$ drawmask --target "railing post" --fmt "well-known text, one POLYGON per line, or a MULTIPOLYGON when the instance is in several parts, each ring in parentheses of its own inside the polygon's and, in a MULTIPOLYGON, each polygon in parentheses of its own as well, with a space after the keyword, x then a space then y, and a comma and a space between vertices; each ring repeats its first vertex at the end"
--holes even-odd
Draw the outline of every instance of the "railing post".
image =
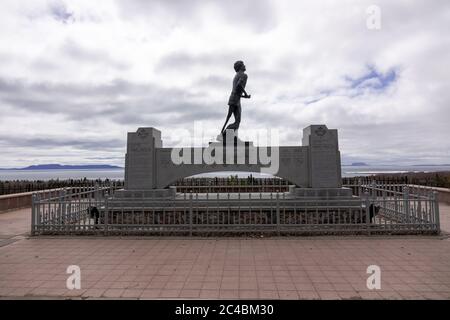
POLYGON ((439 235, 440 231, 440 216, 439 207, 438 192, 434 191, 432 195, 432 198, 434 206, 434 210, 435 220, 436 230, 439 235))
POLYGON ((35 193, 33 193, 32 198, 32 207, 31 216, 32 214, 31 221, 31 236, 34 236, 35 234, 36 220, 36 216, 37 212, 36 207, 37 197, 35 193))
POLYGON ((370 199, 370 193, 368 192, 367 191, 364 195, 365 201, 365 205, 366 227, 368 235, 370 235, 370 199))
POLYGON ((406 185, 403 189, 403 200, 404 212, 406 216, 406 222, 409 223, 410 221, 410 206, 409 191, 409 187, 407 186, 406 185))
POLYGON ((189 195, 189 235, 192 236, 192 232, 193 224, 192 226, 193 212, 193 196, 191 192, 189 195))
POLYGON ((382 208, 384 209, 386 207, 386 203, 387 193, 386 191, 387 185, 385 185, 382 191, 382 208))
POLYGON ((375 180, 372 180, 371 184, 372 190, 371 195, 372 193, 372 199, 374 199, 374 201, 377 197, 377 192, 378 194, 377 188, 377 184, 375 180))
POLYGON ((397 196, 397 192, 395 190, 394 193, 394 209, 395 215, 398 215, 399 213, 398 200, 397 196))
POLYGON ((97 203, 100 197, 99 192, 100 188, 99 190, 99 186, 98 183, 95 183, 94 188, 94 203, 97 203))
POLYGON ((279 201, 279 194, 277 191, 276 196, 276 219, 277 227, 277 231, 278 237, 280 234, 280 218, 279 201))
POLYGON ((356 196, 361 196, 362 192, 362 183, 363 183, 361 178, 358 178, 357 185, 358 183, 357 187, 357 191, 358 189, 356 196))
POLYGON ((37 213, 36 218, 36 225, 35 230, 40 229, 41 227, 42 220, 41 213, 41 206, 42 192, 36 194, 36 200, 35 204, 37 213))
POLYGON ((108 222, 109 216, 109 201, 108 197, 106 197, 105 202, 105 212, 104 231, 104 235, 107 236, 109 231, 108 229, 108 225, 109 221, 108 222))
POLYGON ((422 224, 421 216, 422 210, 422 193, 420 189, 421 188, 419 188, 417 200, 417 207, 414 214, 415 223, 417 223, 419 221, 420 224, 422 224))
POLYGON ((56 195, 55 196, 56 199, 55 204, 55 214, 52 218, 51 227, 53 232, 54 231, 58 231, 60 225, 62 220, 61 218, 62 216, 62 206, 64 195, 63 196, 63 191, 64 190, 60 189, 55 191, 56 195))
MULTIPOLYGON (((67 194, 68 201, 68 205, 66 209, 67 211, 67 219, 70 224, 72 220, 72 200, 73 188, 68 188, 67 194)), ((68 228, 67 225, 66 228, 68 228)))

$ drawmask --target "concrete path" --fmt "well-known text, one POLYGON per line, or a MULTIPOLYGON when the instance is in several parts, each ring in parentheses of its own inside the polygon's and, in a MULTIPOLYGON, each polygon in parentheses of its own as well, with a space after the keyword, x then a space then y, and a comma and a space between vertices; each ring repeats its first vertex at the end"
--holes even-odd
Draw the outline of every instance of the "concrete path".
MULTIPOLYGON (((326 299, 450 299, 450 239, 446 237, 401 236, 391 237, 319 237, 251 239, 245 238, 134 238, 47 237, 29 238, 23 236, 30 229, 30 208, 13 212, 0 214, 0 297, 57 298, 119 298, 152 299, 225 298, 326 299), (68 290, 66 286, 68 265, 78 265, 81 269, 81 290, 68 290), (367 269, 369 265, 378 265, 381 270, 381 290, 369 290, 366 284, 368 276, 367 269)), ((450 205, 440 205, 440 212, 442 229, 450 233, 450 205)))
POLYGON ((29 235, 31 226, 31 208, 27 208, 9 212, 0 213, 0 247, 4 246, 24 238, 24 237, 29 235))
POLYGON ((246 298, 251 299, 265 298, 284 299, 450 299, 450 240, 426 237, 394 237, 390 238, 370 237, 324 237, 320 238, 289 238, 249 239, 223 238, 218 239, 156 238, 141 239, 95 238, 35 238, 15 242, 0 249, 0 296, 13 297, 141 298, 146 299, 187 298, 224 299, 246 298), (68 290, 66 286, 68 265, 78 265, 81 270, 81 290, 68 290), (366 284, 368 276, 367 267, 375 264, 381 268, 381 290, 369 290, 366 284))

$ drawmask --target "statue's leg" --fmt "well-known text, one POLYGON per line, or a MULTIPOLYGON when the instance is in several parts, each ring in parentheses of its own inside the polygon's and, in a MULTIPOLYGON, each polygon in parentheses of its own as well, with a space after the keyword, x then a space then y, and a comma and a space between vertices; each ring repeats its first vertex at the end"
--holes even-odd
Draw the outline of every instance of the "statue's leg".
POLYGON ((239 139, 238 136, 238 130, 240 126, 241 118, 241 106, 239 102, 236 106, 236 107, 233 112, 235 121, 232 125, 230 125, 228 129, 232 129, 233 131, 234 141, 235 145, 239 139))
POLYGON ((222 135, 225 129, 225 127, 229 120, 233 112, 233 109, 231 105, 229 107, 227 116, 225 122, 221 131, 222 135))
POLYGON ((236 125, 236 129, 235 130, 239 129, 240 124, 241 120, 241 107, 240 102, 237 106, 237 107, 234 113, 235 121, 236 125))
POLYGON ((241 119, 241 107, 239 103, 238 105, 234 106, 233 111, 232 110, 234 117, 235 122, 231 124, 225 129, 229 130, 228 129, 236 130, 239 128, 241 119))

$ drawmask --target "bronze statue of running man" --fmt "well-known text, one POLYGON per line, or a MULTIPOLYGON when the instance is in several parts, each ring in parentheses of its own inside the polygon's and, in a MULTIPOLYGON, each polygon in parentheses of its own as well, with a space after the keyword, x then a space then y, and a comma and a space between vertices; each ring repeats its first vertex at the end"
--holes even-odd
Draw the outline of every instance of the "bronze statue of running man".
POLYGON ((249 99, 251 96, 245 91, 245 87, 247 82, 248 77, 246 73, 246 67, 243 61, 236 61, 234 64, 234 70, 237 72, 233 80, 233 85, 231 94, 229 98, 228 105, 228 112, 225 123, 221 131, 221 136, 224 141, 226 130, 234 130, 235 135, 237 135, 237 131, 239 127, 241 119, 241 106, 240 99, 245 98, 249 99), (235 122, 225 127, 233 113, 235 122))

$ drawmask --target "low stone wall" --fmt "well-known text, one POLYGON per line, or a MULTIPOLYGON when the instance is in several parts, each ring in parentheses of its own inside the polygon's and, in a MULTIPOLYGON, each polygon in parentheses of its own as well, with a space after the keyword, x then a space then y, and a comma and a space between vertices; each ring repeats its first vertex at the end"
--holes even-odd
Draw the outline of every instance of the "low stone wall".
POLYGON ((434 188, 437 192, 438 190, 438 198, 439 202, 444 202, 442 203, 450 204, 450 189, 442 188, 434 188))
POLYGON ((57 195, 60 189, 50 189, 52 190, 47 190, 32 192, 19 193, 15 194, 1 195, 0 198, 0 213, 6 212, 19 209, 31 207, 32 201, 32 195, 35 193, 45 194, 48 197, 57 195))
POLYGON ((414 188, 426 189, 436 191, 434 192, 438 192, 438 201, 442 203, 450 204, 450 189, 446 188, 432 187, 427 187, 416 185, 409 185, 409 187, 414 188))
POLYGON ((0 196, 0 212, 4 212, 16 209, 31 207, 31 203, 32 197, 33 192, 27 192, 25 193, 14 194, 4 195, 0 196))

